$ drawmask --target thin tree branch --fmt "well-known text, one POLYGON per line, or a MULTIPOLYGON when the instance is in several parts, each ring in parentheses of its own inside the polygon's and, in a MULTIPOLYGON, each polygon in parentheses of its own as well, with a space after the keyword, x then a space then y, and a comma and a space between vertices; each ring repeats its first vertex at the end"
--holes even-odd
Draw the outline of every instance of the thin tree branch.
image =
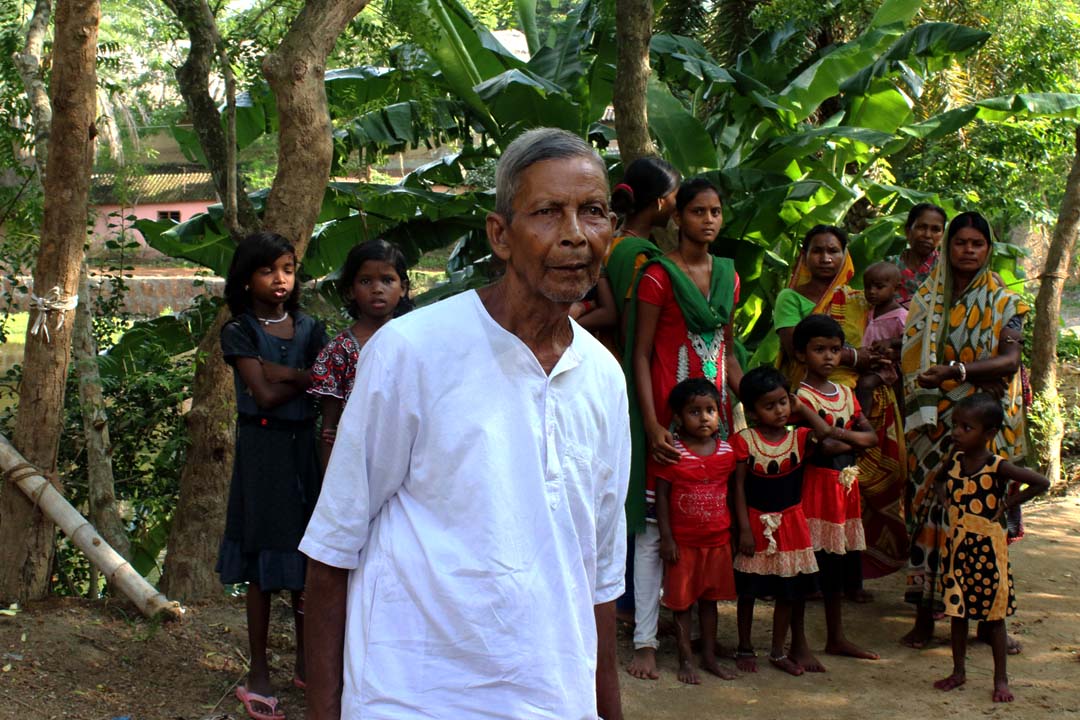
POLYGON ((44 187, 50 127, 52 118, 52 108, 45 85, 42 67, 42 59, 45 39, 51 14, 51 0, 37 0, 28 28, 23 52, 13 55, 14 63, 23 82, 30 105, 34 134, 34 148, 35 162, 42 185, 44 187))

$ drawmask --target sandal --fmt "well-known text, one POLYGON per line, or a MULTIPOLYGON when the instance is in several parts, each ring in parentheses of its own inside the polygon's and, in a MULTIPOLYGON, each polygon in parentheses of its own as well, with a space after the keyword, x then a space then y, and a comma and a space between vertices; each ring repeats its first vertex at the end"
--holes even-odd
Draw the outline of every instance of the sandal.
POLYGON ((285 716, 283 712, 278 709, 278 698, 271 696, 265 696, 249 691, 245 686, 238 686, 235 691, 235 696, 243 705, 248 716, 253 720, 284 720, 285 716), (254 708, 255 703, 268 708, 270 712, 265 712, 254 708))

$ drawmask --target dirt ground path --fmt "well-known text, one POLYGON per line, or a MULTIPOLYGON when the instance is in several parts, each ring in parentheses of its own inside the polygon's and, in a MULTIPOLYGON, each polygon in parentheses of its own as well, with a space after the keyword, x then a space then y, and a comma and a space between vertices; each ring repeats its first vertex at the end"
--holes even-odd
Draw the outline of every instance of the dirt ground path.
MULTIPOLYGON (((871 662, 819 655, 829 671, 825 674, 792 677, 775 670, 759 657, 759 672, 726 682, 708 675, 700 686, 693 687, 677 682, 674 642, 667 638, 660 649, 661 680, 640 681, 623 674, 622 688, 626 720, 688 720, 699 718, 859 719, 864 718, 1006 717, 1022 720, 1050 717, 1080 717, 1080 497, 1074 495, 1025 508, 1026 538, 1010 547, 1019 608, 1009 623, 1010 630, 1023 644, 1023 654, 1009 658, 1010 681, 1018 701, 1007 707, 991 703, 993 661, 989 647, 979 643, 969 644, 966 686, 945 694, 932 688, 932 682, 951 673, 948 620, 937 623, 935 646, 918 652, 898 645, 897 639, 911 627, 912 611, 902 600, 902 574, 866 582, 876 601, 866 605, 844 604, 845 624, 849 637, 881 654, 881 660, 871 662)), ((762 657, 770 639, 771 606, 760 604, 755 613, 754 642, 762 657)), ((824 645, 823 606, 820 602, 807 605, 808 636, 814 648, 824 645)), ((735 644, 735 605, 721 604, 719 639, 727 649, 735 644)), ((632 645, 624 641, 619 649, 624 666, 629 661, 632 645)))
MULTIPOLYGON (((867 583, 878 599, 869 605, 845 605, 848 634, 882 654, 876 663, 823 656, 828 674, 792 678, 767 666, 729 683, 707 676, 699 687, 682 686, 675 678, 675 652, 669 637, 661 648, 661 680, 646 682, 621 674, 626 720, 701 720, 712 718, 854 719, 1007 717, 1022 720, 1080 716, 1080 496, 1075 494, 1031 507, 1026 514, 1028 537, 1012 548, 1019 607, 1010 628, 1024 644, 1024 654, 1010 660, 1010 673, 1017 702, 1007 707, 990 703, 992 663, 989 647, 973 643, 969 653, 969 685, 947 694, 932 689, 931 682, 949 673, 951 663, 945 622, 938 627, 939 645, 920 652, 900 647, 895 640, 908 629, 912 612, 900 600, 903 578, 894 577, 867 583)), ((20 610, 14 617, 0 616, 0 719, 59 720, 240 720, 245 717, 231 690, 244 674, 246 643, 242 597, 189 608, 185 622, 163 626, 141 620, 130 607, 118 602, 55 599, 20 610)), ((293 650, 288 607, 276 602, 271 636, 272 676, 289 719, 302 719, 303 695, 290 685, 293 650)), ((755 621, 755 642, 759 650, 768 646, 771 606, 760 604, 755 621)), ((734 642, 734 606, 721 604, 720 640, 729 648, 734 642)), ((823 642, 822 606, 818 602, 808 608, 809 636, 817 646, 823 642)), ((632 652, 627 638, 619 643, 624 665, 632 652)))

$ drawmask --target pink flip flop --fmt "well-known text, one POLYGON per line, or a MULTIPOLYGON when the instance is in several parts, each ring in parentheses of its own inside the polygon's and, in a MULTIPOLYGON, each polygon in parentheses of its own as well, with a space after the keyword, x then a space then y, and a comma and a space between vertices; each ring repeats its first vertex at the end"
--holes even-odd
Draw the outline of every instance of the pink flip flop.
POLYGON ((306 690, 306 682, 298 676, 294 675, 292 682, 295 687, 301 690, 306 690))
POLYGON ((235 691, 236 698, 243 704, 248 716, 254 720, 284 720, 284 713, 278 710, 278 698, 271 696, 265 696, 249 691, 245 686, 238 686, 235 691), (260 711, 254 708, 256 703, 270 709, 269 713, 260 711))

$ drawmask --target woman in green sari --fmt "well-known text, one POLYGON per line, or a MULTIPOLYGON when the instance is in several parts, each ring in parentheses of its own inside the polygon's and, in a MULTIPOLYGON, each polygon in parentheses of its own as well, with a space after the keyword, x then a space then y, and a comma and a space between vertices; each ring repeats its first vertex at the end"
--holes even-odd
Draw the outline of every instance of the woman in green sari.
MULTIPOLYGON (((723 221, 721 200, 717 188, 703 178, 685 182, 677 193, 675 219, 679 227, 679 247, 669 254, 652 257, 641 268, 627 312, 627 337, 624 364, 630 389, 632 445, 631 478, 627 506, 628 528, 635 533, 634 585, 635 599, 635 655, 628 672, 639 678, 656 678, 655 651, 662 565, 659 554, 660 538, 652 505, 654 491, 649 464, 672 464, 681 457, 671 427, 672 415, 667 403, 669 392, 680 381, 690 377, 705 377, 716 385, 722 397, 720 436, 725 440, 731 430, 731 389, 737 388, 743 373, 735 354, 731 321, 738 298, 738 278, 731 259, 712 257, 708 247, 717 237, 723 221)), ((633 272, 627 267, 621 273, 633 272)))

